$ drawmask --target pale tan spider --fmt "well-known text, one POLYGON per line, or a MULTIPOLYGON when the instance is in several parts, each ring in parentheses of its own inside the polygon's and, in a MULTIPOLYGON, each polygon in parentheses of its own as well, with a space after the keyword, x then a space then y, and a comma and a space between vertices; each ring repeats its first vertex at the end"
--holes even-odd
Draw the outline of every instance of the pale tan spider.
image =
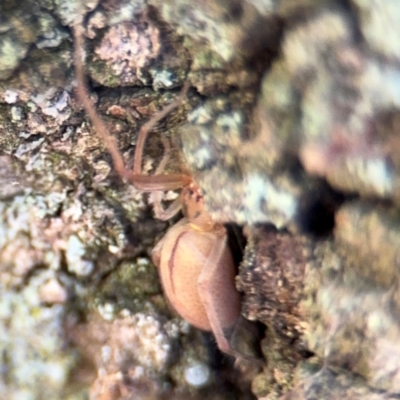
POLYGON ((153 261, 158 267, 160 276, 165 293, 173 308, 186 320, 197 328, 213 332, 220 350, 227 354, 238 355, 230 346, 229 338, 240 315, 240 296, 234 285, 235 268, 231 252, 227 244, 227 233, 223 225, 214 221, 204 208, 202 194, 192 177, 186 174, 161 174, 168 159, 168 143, 166 154, 159 166, 155 175, 150 176, 142 174, 141 167, 144 144, 151 128, 159 121, 180 104, 187 91, 189 86, 185 85, 179 97, 155 116, 140 129, 135 150, 134 166, 132 171, 127 169, 113 137, 109 134, 104 122, 98 115, 87 93, 83 65, 83 27, 78 23, 74 28, 75 46, 74 58, 77 83, 76 93, 91 121, 97 134, 100 135, 112 157, 115 168, 119 175, 140 190, 147 192, 154 192, 155 214, 158 219, 167 220, 182 210, 185 217, 170 229, 153 251, 153 261), (179 198, 165 210, 161 207, 160 198, 156 192, 177 189, 182 189, 179 198))

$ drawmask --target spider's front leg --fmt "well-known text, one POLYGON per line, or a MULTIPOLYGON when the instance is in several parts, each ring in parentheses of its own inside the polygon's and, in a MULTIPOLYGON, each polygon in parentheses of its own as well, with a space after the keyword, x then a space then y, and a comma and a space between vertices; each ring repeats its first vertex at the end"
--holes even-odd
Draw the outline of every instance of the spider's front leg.
POLYGON ((221 226, 216 232, 210 232, 209 235, 214 235, 213 245, 205 263, 199 276, 198 283, 198 291, 208 317, 212 331, 216 339, 219 348, 222 352, 236 356, 238 356, 237 352, 233 350, 230 344, 230 338, 240 315, 241 304, 240 303, 240 295, 235 286, 235 278, 236 272, 231 252, 227 244, 225 229, 221 226))

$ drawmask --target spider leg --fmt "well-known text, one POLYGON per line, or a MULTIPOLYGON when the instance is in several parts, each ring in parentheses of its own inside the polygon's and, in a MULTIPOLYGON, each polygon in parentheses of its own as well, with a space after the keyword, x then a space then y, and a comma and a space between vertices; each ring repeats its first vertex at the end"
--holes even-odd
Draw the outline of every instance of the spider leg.
MULTIPOLYGON (((159 219, 164 221, 170 219, 180 211, 181 207, 181 199, 179 198, 177 199, 165 209, 162 205, 162 191, 158 192, 152 192, 150 196, 153 202, 153 207, 155 216, 159 219)), ((169 140, 164 136, 162 136, 162 140, 164 147, 165 152, 162 159, 156 170, 155 174, 158 175, 162 173, 168 162, 170 158, 171 154, 171 146, 169 140)))
MULTIPOLYGON (((117 173, 122 177, 130 181, 137 189, 145 191, 171 190, 180 188, 191 182, 191 178, 183 174, 175 174, 152 176, 146 176, 141 173, 141 163, 143 152, 143 147, 148 133, 153 126, 175 108, 179 106, 189 87, 189 83, 185 84, 178 98, 158 113, 145 124, 139 132, 138 141, 136 148, 134 166, 133 172, 126 169, 123 158, 117 146, 115 138, 110 134, 106 125, 97 112, 89 96, 84 71, 84 59, 83 55, 84 47, 84 29, 81 23, 78 23, 73 26, 74 42, 74 62, 77 85, 75 89, 78 98, 89 117, 94 127, 96 132, 101 138, 105 144, 112 158, 117 173)), ((165 160, 162 160, 163 165, 165 160)))
POLYGON ((102 139, 111 155, 116 170, 121 177, 126 177, 127 172, 125 168, 123 159, 118 149, 115 139, 110 135, 104 121, 99 116, 89 96, 84 71, 84 43, 83 34, 84 28, 79 22, 73 26, 74 42, 74 62, 77 85, 75 89, 78 98, 93 124, 96 132, 102 139))
POLYGON ((222 352, 230 354, 234 356, 239 356, 231 347, 229 340, 237 319, 240 314, 240 296, 235 287, 234 282, 235 271, 232 257, 226 243, 226 232, 216 234, 216 240, 199 277, 198 284, 198 289, 200 297, 204 305, 211 327, 219 348, 222 352))
POLYGON ((153 202, 153 206, 155 217, 160 220, 165 221, 171 218, 177 214, 181 210, 182 206, 181 199, 180 197, 173 201, 168 207, 164 209, 162 205, 162 192, 158 191, 151 194, 153 202))
POLYGON ((143 150, 146 139, 149 133, 153 127, 173 110, 179 106, 183 100, 187 93, 189 88, 189 82, 186 82, 183 87, 179 95, 173 102, 166 106, 160 111, 153 116, 150 120, 143 125, 139 131, 136 146, 134 159, 133 174, 140 174, 143 155, 143 150))

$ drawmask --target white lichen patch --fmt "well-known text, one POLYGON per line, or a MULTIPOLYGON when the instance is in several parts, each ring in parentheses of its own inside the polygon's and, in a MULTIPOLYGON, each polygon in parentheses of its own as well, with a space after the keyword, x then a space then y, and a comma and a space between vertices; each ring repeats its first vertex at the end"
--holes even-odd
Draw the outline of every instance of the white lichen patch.
POLYGON ((190 124, 204 125, 212 121, 212 114, 209 106, 206 104, 193 110, 188 116, 187 119, 190 124))
POLYGON ((199 168, 203 168, 214 159, 210 151, 206 146, 203 146, 199 148, 199 150, 195 152, 196 159, 195 157, 196 163, 196 167, 199 168))
POLYGON ((58 47, 61 43, 64 40, 69 37, 67 33, 63 30, 56 26, 54 26, 44 32, 42 37, 37 41, 36 46, 40 49, 47 48, 51 48, 58 47))
POLYGON ((143 351, 142 362, 140 363, 146 366, 147 360, 151 360, 151 364, 160 370, 167 362, 170 350, 171 349, 168 336, 162 331, 162 326, 159 321, 159 320, 149 315, 139 313, 134 315, 134 323, 140 330, 141 334, 139 337, 140 346, 143 351))
POLYGON ((81 22, 85 13, 85 12, 93 10, 97 5, 99 1, 97 0, 92 0, 83 2, 79 0, 73 0, 66 2, 60 0, 56 0, 54 6, 56 14, 60 17, 63 24, 67 26, 70 26, 78 22, 81 22))
POLYGON ((28 43, 19 42, 12 39, 12 35, 6 36, 3 35, 0 44, 0 79, 6 79, 17 65, 18 65, 19 61, 25 57, 28 51, 29 47, 28 43))
POLYGON ((359 10, 359 14, 361 22, 361 29, 365 38, 373 49, 386 57, 395 57, 398 61, 400 57, 400 50, 398 44, 400 40, 400 36, 398 26, 398 22, 400 18, 400 11, 397 0, 354 0, 355 5, 359 10))
POLYGON ((164 89, 173 88, 176 84, 175 76, 173 75, 171 71, 166 70, 156 71, 156 69, 153 73, 153 87, 157 90, 161 88, 164 89))
POLYGON ((373 114, 376 108, 381 108, 400 107, 400 74, 398 69, 391 66, 375 62, 370 62, 365 69, 364 73, 361 78, 365 94, 363 101, 360 106, 360 113, 373 114))
POLYGON ((149 314, 143 313, 130 314, 129 310, 124 310, 112 323, 111 329, 108 338, 108 349, 103 351, 103 358, 108 362, 112 362, 122 366, 126 357, 133 357, 141 367, 147 370, 162 371, 166 366, 170 358, 172 346, 170 341, 172 340, 166 332, 163 325, 157 317, 149 314))
POLYGON ((87 276, 91 274, 94 267, 93 262, 85 260, 83 258, 85 254, 86 250, 85 246, 79 238, 75 235, 71 235, 68 240, 67 243, 66 253, 65 253, 69 271, 76 274, 78 276, 87 276))
POLYGON ((104 303, 106 304, 102 304, 97 307, 98 310, 103 319, 107 321, 112 321, 115 317, 115 308, 113 304, 109 303, 104 303))
POLYGON ((143 9, 146 5, 146 0, 137 0, 133 2, 129 0, 124 0, 119 3, 119 7, 114 10, 112 15, 110 16, 109 25, 114 25, 126 21, 132 21, 137 15, 142 13, 143 9))
MULTIPOLYGON (((16 292, 8 291, 0 285, 0 352, 4 355, 2 367, 7 373, 7 385, 14 386, 13 394, 15 399, 56 398, 65 386, 74 362, 74 353, 64 351, 65 343, 63 337, 63 320, 64 310, 62 306, 42 307, 39 294, 40 286, 48 275, 47 271, 43 271, 23 287, 22 291, 16 292)), ((7 388, 0 383, 0 396, 4 398, 7 388)))
POLYGON ((205 385, 209 382, 211 374, 209 366, 201 362, 195 362, 190 365, 186 367, 184 371, 184 375, 186 382, 190 385, 194 387, 201 387, 205 385))
POLYGON ((11 118, 13 122, 18 122, 22 120, 24 116, 22 108, 18 106, 14 106, 12 107, 11 108, 11 118))
POLYGON ((57 250, 53 249, 47 237, 44 229, 43 218, 51 212, 43 196, 27 196, 15 196, 12 204, 0 203, 0 264, 3 266, 0 272, 0 282, 7 283, 12 286, 21 282, 30 271, 45 260, 49 262, 57 270, 59 263, 59 259, 57 250))
POLYGON ((4 101, 8 104, 13 104, 17 102, 18 98, 18 92, 11 90, 6 90, 3 95, 4 101))
MULTIPOLYGON (((23 160, 28 156, 29 156, 32 151, 40 147, 43 143, 45 139, 41 137, 36 140, 30 142, 24 143, 23 143, 19 146, 15 152, 15 156, 20 159, 23 160)), ((33 163, 32 159, 31 162, 33 163)))
POLYGON ((221 114, 217 117, 216 124, 217 125, 221 127, 225 127, 230 132, 235 132, 238 137, 240 134, 240 130, 239 132, 238 127, 241 127, 244 121, 244 117, 242 112, 237 111, 232 111, 234 112, 221 114))
POLYGON ((93 39, 96 35, 96 34, 95 30, 99 29, 103 29, 106 25, 107 22, 106 17, 104 13, 100 11, 95 11, 90 17, 87 24, 87 37, 91 39, 93 39))
POLYGON ((60 125, 70 117, 71 113, 70 107, 68 106, 70 101, 70 96, 68 92, 64 91, 59 94, 54 91, 50 89, 45 93, 40 93, 32 97, 32 101, 40 108, 42 113, 47 116, 54 118, 60 125))
POLYGON ((249 174, 246 180, 246 184, 244 188, 244 198, 243 205, 247 211, 245 223, 273 222, 279 228, 285 225, 287 221, 293 218, 296 212, 297 199, 291 193, 281 190, 276 187, 264 177, 257 174, 249 174))
POLYGON ((348 160, 347 164, 349 173, 355 177, 362 180, 363 184, 370 189, 368 190, 383 196, 391 194, 393 189, 393 178, 392 173, 389 169, 385 160, 381 158, 366 159, 362 157, 356 158, 353 157, 348 160))

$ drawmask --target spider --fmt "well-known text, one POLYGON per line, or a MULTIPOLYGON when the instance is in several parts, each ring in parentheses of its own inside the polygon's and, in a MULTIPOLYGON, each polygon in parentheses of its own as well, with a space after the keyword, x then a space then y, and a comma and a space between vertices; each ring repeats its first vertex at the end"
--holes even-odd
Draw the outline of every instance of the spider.
POLYGON ((98 115, 89 97, 86 87, 82 53, 84 46, 82 25, 76 24, 74 28, 74 61, 77 84, 76 91, 77 96, 92 123, 97 134, 101 137, 112 157, 115 168, 119 175, 140 190, 153 193, 155 216, 162 220, 167 220, 182 210, 184 218, 170 228, 162 240, 157 244, 152 253, 152 258, 157 267, 165 294, 170 303, 180 316, 199 329, 212 332, 221 351, 238 357, 237 352, 232 349, 229 340, 240 314, 240 296, 234 285, 235 268, 231 252, 227 244, 227 233, 223 225, 214 221, 204 208, 204 199, 201 191, 189 174, 163 174, 162 172, 169 159, 169 144, 164 141, 165 154, 158 167, 155 175, 149 176, 142 173, 141 166, 145 141, 152 127, 180 104, 190 86, 186 84, 177 99, 159 112, 140 129, 136 145, 133 170, 127 170, 113 137, 109 134, 105 124, 98 115), (181 189, 180 196, 166 209, 162 209, 160 191, 172 190, 181 189))

